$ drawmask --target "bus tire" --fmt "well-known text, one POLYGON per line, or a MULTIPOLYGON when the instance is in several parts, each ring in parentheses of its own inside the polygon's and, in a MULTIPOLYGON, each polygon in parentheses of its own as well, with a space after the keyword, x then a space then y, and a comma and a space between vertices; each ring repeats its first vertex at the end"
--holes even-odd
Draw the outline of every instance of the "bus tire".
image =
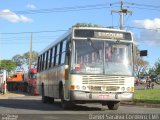
POLYGON ((54 102, 54 98, 50 97, 48 98, 49 102, 49 103, 53 104, 54 102))
POLYGON ((47 103, 47 97, 45 95, 44 86, 43 83, 41 88, 43 89, 41 89, 42 95, 42 101, 43 103, 47 103))
POLYGON ((107 105, 110 111, 111 110, 117 110, 120 104, 119 100, 118 102, 112 101, 110 102, 108 102, 107 105))

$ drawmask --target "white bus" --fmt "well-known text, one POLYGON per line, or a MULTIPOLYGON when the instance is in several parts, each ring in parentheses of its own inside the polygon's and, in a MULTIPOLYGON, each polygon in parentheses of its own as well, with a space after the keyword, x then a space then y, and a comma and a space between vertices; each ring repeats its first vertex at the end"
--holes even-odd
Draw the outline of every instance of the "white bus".
POLYGON ((52 102, 56 99, 61 99, 62 107, 66 108, 70 106, 70 103, 84 103, 91 102, 100 103, 103 105, 107 105, 110 110, 115 110, 119 108, 120 101, 132 100, 134 91, 133 60, 133 38, 131 33, 123 30, 111 29, 107 28, 87 27, 72 27, 69 31, 53 43, 51 44, 40 53, 38 59, 38 74, 37 78, 39 83, 43 102, 52 101, 52 102))

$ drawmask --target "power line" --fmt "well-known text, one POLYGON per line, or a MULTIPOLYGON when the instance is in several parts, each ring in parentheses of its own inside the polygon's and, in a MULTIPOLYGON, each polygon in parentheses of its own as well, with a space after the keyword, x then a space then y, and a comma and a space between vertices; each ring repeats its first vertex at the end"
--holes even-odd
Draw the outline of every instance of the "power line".
POLYGON ((136 3, 124 2, 127 4, 132 5, 128 7, 132 8, 143 9, 151 10, 160 11, 160 6, 153 5, 149 5, 136 3))
MULTIPOLYGON (((126 7, 131 8, 144 9, 149 10, 160 11, 160 6, 152 5, 140 4, 136 3, 124 2, 125 3, 129 5, 132 5, 130 6, 123 6, 126 7)), ((114 4, 109 4, 112 6, 115 4, 113 3, 114 4)), ((117 4, 117 3, 116 2, 116 4, 117 4)), ((116 5, 116 7, 117 7, 117 6, 116 5)))
MULTIPOLYGON (((52 32, 63 32, 68 30, 54 30, 54 31, 34 31, 34 32, 31 31, 29 32, 29 31, 26 31, 26 32, 13 32, 13 33, 10 33, 10 32, 7 33, 6 31, 5 33, 0 33, 2 36, 3 34, 5 35, 5 34, 11 34, 12 35, 12 34, 25 34, 25 33, 29 33, 30 34, 31 32, 33 33, 52 33, 52 32)), ((155 28, 155 29, 147 29, 147 28, 135 27, 135 26, 125 26, 125 27, 136 28, 137 29, 155 30, 155 31, 160 31, 160 28, 155 28)), ((113 26, 113 27, 117 27, 117 26, 113 26)), ((53 36, 53 37, 56 37, 56 36, 53 36)), ((48 37, 48 36, 45 36, 48 37)), ((52 37, 52 36, 51 37, 52 37)), ((58 37, 58 36, 57 37, 58 37)))
MULTIPOLYGON (((14 45, 23 44, 25 45, 29 43, 26 42, 20 43, 21 42, 18 42, 14 43, 9 43, 11 44, 7 43, 1 43, 1 45, 11 45, 16 44, 14 45)), ((45 44, 47 42, 33 42, 33 44, 45 44)), ((52 42, 54 41, 47 41, 51 43, 52 42)), ((48 44, 49 44, 49 43, 48 42, 48 44)))
MULTIPOLYGON (((48 42, 48 43, 53 41, 53 37, 54 38, 59 36, 52 36, 54 37, 50 36, 41 36, 40 38, 40 35, 37 39, 37 37, 34 37, 34 39, 33 43, 36 44, 40 44, 44 43, 48 42), (44 41, 45 39, 45 42, 44 41)), ((8 43, 12 44, 10 43, 15 44, 24 44, 29 42, 25 40, 17 41, 18 40, 13 40, 13 37, 12 40, 8 39, 9 40, 1 40, 1 44, 10 44, 8 43)), ((124 26, 125 28, 138 29, 145 30, 160 31, 160 29, 159 28, 153 29, 149 29, 140 27, 132 26, 124 26)), ((118 26, 113 26, 114 28, 118 26)), ((36 32, 34 33, 38 33, 40 32, 36 32)), ((23 31, 22 33, 24 33, 23 31)), ((29 33, 31 33, 30 31, 29 33)))
POLYGON ((133 5, 136 6, 134 5, 139 6, 149 7, 156 8, 160 8, 160 6, 152 5, 142 4, 136 3, 124 2, 127 4, 133 5))
MULTIPOLYGON (((94 4, 96 5, 91 5, 79 6, 65 7, 54 8, 46 9, 31 10, 25 11, 12 11, 18 14, 30 14, 45 13, 60 12, 64 12, 75 11, 88 10, 99 9, 110 8, 108 3, 108 7, 106 6, 107 4, 94 4)), ((12 15, 15 13, 6 12, 2 12, 4 13, 0 12, 0 15, 12 15)))
MULTIPOLYGON (((25 36, 27 37, 2 37, 1 36, 0 41, 4 41, 9 40, 7 41, 20 40, 26 40, 27 39, 28 41, 29 37, 30 36, 25 36)), ((60 36, 57 35, 55 36, 35 36, 32 38, 40 40, 37 38, 44 39, 51 39, 61 36, 59 35, 60 36)))
POLYGON ((160 11, 160 9, 158 8, 151 8, 139 7, 129 7, 131 8, 144 9, 149 10, 160 11))
MULTIPOLYGON (((36 31, 31 33, 45 33, 58 32, 63 32, 68 30, 55 30, 53 31, 36 31)), ((27 33, 28 34, 29 33, 30 35, 31 31, 30 32, 26 31, 28 32, 18 32, 8 33, 10 32, 6 33, 8 32, 2 33, 0 33, 1 34, 26 34, 27 33)))

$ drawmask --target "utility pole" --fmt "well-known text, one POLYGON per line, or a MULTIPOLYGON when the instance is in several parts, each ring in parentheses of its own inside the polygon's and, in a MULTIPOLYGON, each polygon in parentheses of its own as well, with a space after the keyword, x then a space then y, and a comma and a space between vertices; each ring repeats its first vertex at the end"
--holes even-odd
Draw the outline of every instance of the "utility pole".
POLYGON ((31 69, 32 61, 32 32, 31 34, 30 42, 30 46, 29 59, 29 69, 31 69))
POLYGON ((120 29, 123 30, 124 28, 124 12, 126 14, 130 13, 128 14, 132 14, 132 11, 130 11, 126 8, 123 8, 124 2, 125 1, 121 0, 120 5, 121 3, 120 10, 112 10, 111 13, 113 12, 120 13, 120 29))

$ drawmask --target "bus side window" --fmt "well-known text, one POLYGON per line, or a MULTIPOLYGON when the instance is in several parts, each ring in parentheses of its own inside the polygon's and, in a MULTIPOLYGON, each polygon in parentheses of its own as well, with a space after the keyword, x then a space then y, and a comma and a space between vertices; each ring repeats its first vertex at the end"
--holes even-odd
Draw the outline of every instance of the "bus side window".
POLYGON ((61 58, 61 64, 64 64, 65 63, 65 59, 66 51, 67 40, 64 40, 62 43, 61 58))
POLYGON ((65 62, 66 65, 69 65, 70 57, 70 49, 71 45, 70 47, 70 41, 67 41, 66 47, 66 51, 65 62))
POLYGON ((51 63, 51 67, 54 67, 55 65, 55 47, 53 47, 52 50, 52 56, 51 63))

